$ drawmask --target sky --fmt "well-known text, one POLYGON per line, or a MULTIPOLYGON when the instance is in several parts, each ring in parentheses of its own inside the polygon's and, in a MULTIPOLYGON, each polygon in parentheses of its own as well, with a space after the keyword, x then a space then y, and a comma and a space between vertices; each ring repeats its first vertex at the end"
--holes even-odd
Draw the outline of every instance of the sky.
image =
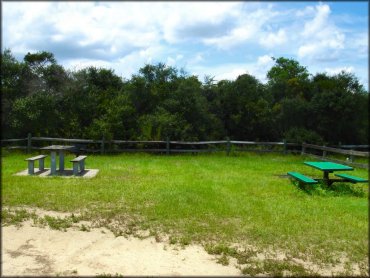
POLYGON ((330 75, 338 73, 343 70, 355 74, 368 91, 368 41, 369 2, 280 2, 276 1, 262 2, 238 1, 223 2, 217 1, 196 2, 190 1, 116 2, 47 2, 10 2, 2 1, 2 50, 9 48, 17 59, 21 61, 27 52, 47 51, 52 52, 59 63, 68 69, 75 70, 91 66, 113 69, 115 73, 123 78, 128 79, 146 64, 156 64, 161 62, 198 76, 202 82, 207 75, 218 81, 224 79, 232 80, 245 73, 253 75, 262 82, 267 82, 266 73, 274 64, 272 57, 284 57, 296 60, 312 74, 325 72, 330 75))

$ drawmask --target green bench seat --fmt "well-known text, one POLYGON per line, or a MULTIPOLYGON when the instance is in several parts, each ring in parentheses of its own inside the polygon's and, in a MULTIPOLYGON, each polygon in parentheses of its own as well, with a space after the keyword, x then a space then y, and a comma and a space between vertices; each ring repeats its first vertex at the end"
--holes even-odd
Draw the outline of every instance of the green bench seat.
POLYGON ((302 183, 309 184, 315 184, 319 182, 311 178, 297 172, 288 172, 287 174, 297 180, 302 183))
POLYGON ((361 183, 369 181, 368 180, 358 177, 346 174, 335 174, 335 176, 340 177, 351 182, 357 183, 361 183))

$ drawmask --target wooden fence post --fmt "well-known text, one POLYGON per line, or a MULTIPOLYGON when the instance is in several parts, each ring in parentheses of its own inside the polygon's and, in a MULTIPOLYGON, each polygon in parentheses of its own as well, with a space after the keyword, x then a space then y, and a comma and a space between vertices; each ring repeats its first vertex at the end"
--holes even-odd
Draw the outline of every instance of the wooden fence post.
POLYGON ((31 144, 32 137, 31 133, 28 133, 27 142, 27 153, 30 153, 32 146, 32 142, 31 144))
MULTIPOLYGON (((353 163, 354 162, 354 158, 353 154, 350 154, 350 162, 353 163)), ((353 150, 352 148, 351 151, 353 150)))
POLYGON ((305 145, 304 147, 305 142, 302 143, 302 148, 301 155, 304 155, 305 153, 305 145))
POLYGON ((231 149, 231 143, 229 137, 227 137, 227 141, 226 152, 227 156, 229 156, 231 149))
POLYGON ((286 139, 283 140, 284 148, 284 154, 287 154, 287 144, 286 139))
MULTIPOLYGON (((323 151, 322 157, 325 158, 326 158, 327 152, 328 151, 324 150, 323 151)), ((326 145, 323 145, 323 147, 326 147, 326 145)))
POLYGON ((105 136, 102 137, 101 146, 101 154, 104 154, 105 152, 105 136))
POLYGON ((170 151, 170 144, 169 137, 166 137, 166 155, 169 155, 170 151))

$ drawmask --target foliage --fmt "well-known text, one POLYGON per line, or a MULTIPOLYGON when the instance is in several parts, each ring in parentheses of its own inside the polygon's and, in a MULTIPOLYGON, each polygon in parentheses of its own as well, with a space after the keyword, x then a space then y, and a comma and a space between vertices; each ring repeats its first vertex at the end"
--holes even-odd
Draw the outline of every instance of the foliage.
POLYGON ((273 58, 275 63, 267 73, 268 83, 263 84, 253 76, 249 74, 240 75, 236 80, 221 80, 216 82, 212 76, 206 76, 202 84, 197 77, 162 63, 145 65, 128 80, 123 79, 115 74, 112 69, 89 67, 74 71, 65 70, 57 61, 52 53, 44 51, 26 54, 23 61, 17 61, 9 49, 5 49, 1 56, 2 116, 2 138, 25 137, 29 132, 35 135, 56 137, 136 140, 140 139, 153 140, 163 140, 168 137, 173 140, 216 140, 223 139, 272 141, 285 139, 298 141, 352 144, 366 144, 368 136, 368 94, 353 74, 343 72, 332 76, 322 73, 311 75, 306 68, 297 61, 283 57, 273 58))
POLYGON ((296 127, 294 127, 290 129, 284 134, 284 138, 288 141, 286 142, 291 142, 304 143, 302 142, 320 145, 324 144, 323 140, 315 131, 309 130, 302 128, 296 127))

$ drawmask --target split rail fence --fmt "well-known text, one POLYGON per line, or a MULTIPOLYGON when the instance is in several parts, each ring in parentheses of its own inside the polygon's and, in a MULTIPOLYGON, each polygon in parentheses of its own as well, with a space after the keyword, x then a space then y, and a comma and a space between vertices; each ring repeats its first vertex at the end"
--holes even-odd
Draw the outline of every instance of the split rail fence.
POLYGON ((1 140, 1 146, 8 149, 22 149, 28 152, 39 149, 44 146, 57 143, 60 144, 73 144, 82 151, 86 153, 101 153, 99 154, 126 152, 144 152, 169 154, 182 153, 199 153, 224 152, 228 155, 235 152, 272 152, 285 154, 290 153, 298 153, 315 157, 324 160, 334 161, 363 168, 368 168, 369 152, 369 145, 355 145, 321 146, 310 144, 289 143, 284 140, 283 142, 263 142, 227 140, 215 141, 200 141, 196 142, 174 141, 169 140, 155 141, 105 140, 103 137, 101 140, 83 139, 74 139, 43 137, 33 137, 29 133, 27 138, 17 139, 7 139, 1 140), (365 150, 367 151, 358 151, 358 149, 365 150))

